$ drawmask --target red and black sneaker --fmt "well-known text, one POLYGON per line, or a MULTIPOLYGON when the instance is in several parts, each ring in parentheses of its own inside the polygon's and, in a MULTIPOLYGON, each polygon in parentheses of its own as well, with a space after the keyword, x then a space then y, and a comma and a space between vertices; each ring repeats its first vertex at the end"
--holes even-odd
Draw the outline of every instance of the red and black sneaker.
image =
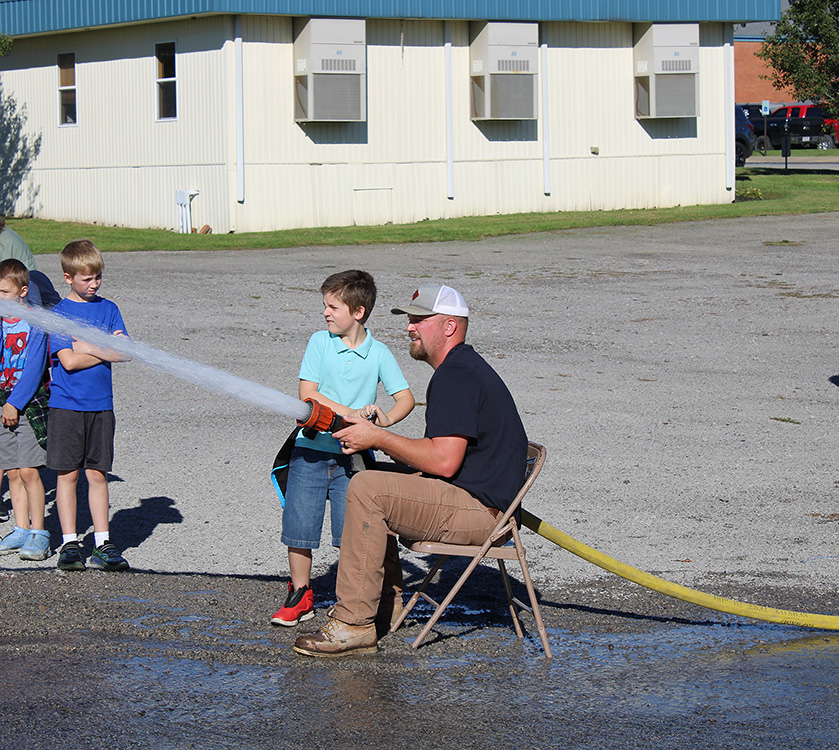
POLYGON ((283 607, 274 613, 270 620, 272 624, 284 626, 294 626, 300 622, 308 620, 314 617, 314 602, 312 589, 307 585, 295 590, 289 581, 289 593, 283 607))

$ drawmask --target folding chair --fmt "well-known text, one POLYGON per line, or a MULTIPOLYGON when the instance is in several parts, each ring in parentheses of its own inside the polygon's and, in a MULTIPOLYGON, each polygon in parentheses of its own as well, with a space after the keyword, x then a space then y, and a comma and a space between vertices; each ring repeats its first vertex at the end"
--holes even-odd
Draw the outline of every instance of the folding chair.
POLYGON ((400 543, 413 552, 435 554, 439 556, 391 629, 392 633, 400 627, 420 597, 435 607, 434 613, 411 645, 417 649, 482 559, 487 558, 497 559, 516 634, 520 640, 524 637, 518 613, 523 609, 533 614, 547 659, 552 657, 547 635, 525 557, 525 551, 514 516, 521 505, 523 498, 532 485, 544 464, 546 451, 543 446, 529 441, 525 481, 507 511, 499 517, 496 526, 483 545, 457 545, 431 541, 416 541, 400 538, 400 543), (445 560, 451 556, 471 557, 471 561, 461 576, 440 604, 424 592, 427 587, 445 560), (505 566, 504 560, 515 560, 519 562, 530 602, 530 607, 513 596, 512 590, 505 566), (504 546, 510 539, 514 542, 512 546, 504 546))

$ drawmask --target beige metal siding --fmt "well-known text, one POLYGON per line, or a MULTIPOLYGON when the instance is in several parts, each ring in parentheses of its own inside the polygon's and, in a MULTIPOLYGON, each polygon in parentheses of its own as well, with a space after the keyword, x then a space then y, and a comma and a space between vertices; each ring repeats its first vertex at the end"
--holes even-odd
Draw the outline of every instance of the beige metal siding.
POLYGON ((176 226, 175 189, 199 189, 191 208, 194 227, 207 223, 216 231, 252 231, 292 227, 404 222, 461 216, 520 212, 631 208, 731 201, 733 195, 725 189, 724 75, 723 26, 702 26, 699 81, 699 117, 687 120, 640 121, 634 120, 632 25, 620 23, 550 23, 540 26, 541 41, 547 45, 548 100, 543 100, 539 81, 539 112, 548 112, 550 195, 544 195, 543 121, 474 123, 470 118, 469 23, 451 21, 454 197, 447 197, 445 22, 376 20, 367 21, 367 121, 363 123, 295 123, 294 118, 293 19, 273 16, 242 16, 244 83, 244 202, 236 202, 236 160, 234 18, 220 16, 17 41, 13 56, 0 61, 4 91, 27 103, 30 129, 43 135, 43 149, 31 179, 38 193, 32 207, 39 216, 142 226, 176 226), (178 120, 156 122, 154 44, 168 41, 177 42, 178 120), (74 126, 58 126, 56 53, 76 52, 79 122, 74 126))
POLYGON ((702 28, 699 81, 699 118, 680 120, 638 121, 634 119, 632 40, 631 24, 544 24, 543 37, 548 44, 550 98, 552 193, 549 210, 637 208, 731 201, 724 184, 723 95, 723 65, 721 27, 702 28))
POLYGON ((31 178, 38 191, 34 211, 49 218, 144 226, 176 226, 175 189, 198 188, 202 195, 194 201, 193 219, 226 215, 226 139, 229 128, 227 110, 219 105, 228 100, 224 49, 230 21, 221 17, 210 20, 145 25, 16 41, 13 55, 2 63, 19 69, 2 72, 4 91, 27 103, 28 129, 42 135, 42 149, 31 178), (177 120, 157 121, 155 43, 176 41, 177 120), (56 53, 76 52, 77 124, 59 126, 56 53))

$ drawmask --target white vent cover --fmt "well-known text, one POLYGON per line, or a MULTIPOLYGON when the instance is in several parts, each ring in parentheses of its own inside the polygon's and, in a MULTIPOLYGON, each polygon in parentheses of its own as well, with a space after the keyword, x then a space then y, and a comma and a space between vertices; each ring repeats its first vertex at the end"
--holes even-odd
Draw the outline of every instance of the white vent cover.
POLYGON ((693 117, 698 116, 699 24, 636 24, 633 55, 635 83, 635 117, 639 119, 693 117))
POLYGON ((353 122, 366 120, 366 25, 364 19, 310 18, 295 20, 294 58, 295 62, 295 120, 299 122, 353 122))
POLYGON ((471 119, 476 120, 527 120, 536 119, 537 113, 536 90, 536 75, 538 68, 538 23, 492 22, 474 22, 472 26, 472 41, 470 45, 471 79, 471 119))

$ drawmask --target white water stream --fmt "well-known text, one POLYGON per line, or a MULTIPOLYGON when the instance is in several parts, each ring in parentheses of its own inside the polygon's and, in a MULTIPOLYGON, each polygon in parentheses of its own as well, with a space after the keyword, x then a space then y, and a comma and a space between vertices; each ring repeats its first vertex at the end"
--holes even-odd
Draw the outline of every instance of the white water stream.
POLYGON ((116 351, 155 369, 204 388, 304 422, 311 412, 311 407, 298 399, 213 367, 160 350, 124 336, 114 336, 96 328, 84 325, 47 310, 26 306, 13 301, 0 299, 0 316, 11 318, 22 318, 31 324, 51 333, 57 333, 90 343, 100 348, 116 351))

